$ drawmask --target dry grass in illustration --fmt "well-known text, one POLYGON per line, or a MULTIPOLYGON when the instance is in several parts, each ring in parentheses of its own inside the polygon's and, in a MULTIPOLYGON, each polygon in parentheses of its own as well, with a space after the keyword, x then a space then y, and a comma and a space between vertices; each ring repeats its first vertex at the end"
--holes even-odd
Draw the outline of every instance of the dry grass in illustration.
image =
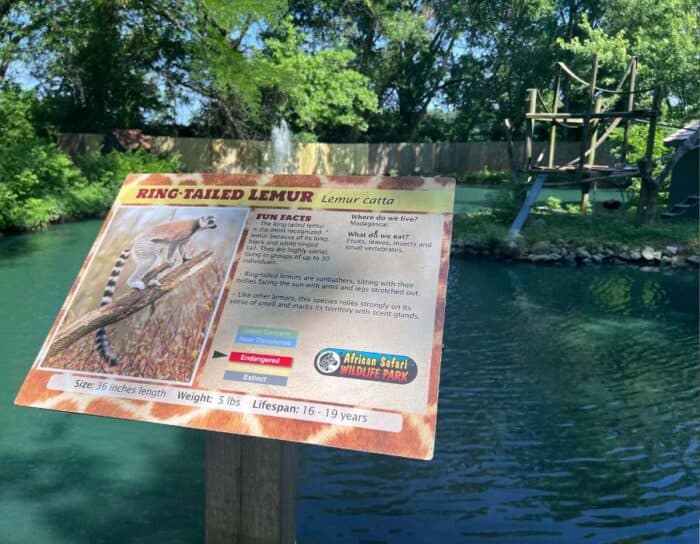
POLYGON ((220 262, 216 261, 179 286, 178 292, 166 296, 154 304, 112 326, 107 326, 107 333, 114 350, 119 355, 120 363, 112 367, 96 351, 94 346, 95 334, 89 334, 58 354, 44 361, 43 366, 69 370, 183 382, 190 380, 203 343, 207 327, 226 271, 220 262))

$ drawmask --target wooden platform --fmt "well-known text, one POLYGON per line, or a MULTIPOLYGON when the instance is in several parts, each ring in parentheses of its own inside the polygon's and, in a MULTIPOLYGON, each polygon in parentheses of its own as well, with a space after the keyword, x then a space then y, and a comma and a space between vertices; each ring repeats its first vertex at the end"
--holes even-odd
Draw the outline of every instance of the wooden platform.
POLYGON ((540 166, 531 167, 528 171, 528 173, 535 176, 539 174, 548 174, 546 185, 561 183, 563 177, 566 183, 585 183, 591 181, 599 182, 611 181, 615 180, 613 184, 620 185, 629 185, 631 177, 639 176, 641 171, 635 166, 616 166, 594 165, 584 165, 581 169, 574 165, 563 165, 554 167, 540 166))

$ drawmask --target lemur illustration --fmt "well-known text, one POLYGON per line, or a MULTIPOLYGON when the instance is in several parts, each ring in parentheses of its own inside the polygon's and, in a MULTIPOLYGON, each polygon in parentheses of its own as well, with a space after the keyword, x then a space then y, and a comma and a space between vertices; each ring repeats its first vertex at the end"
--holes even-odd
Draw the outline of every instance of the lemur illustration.
MULTIPOLYGON (((137 237, 131 246, 124 249, 119 256, 112 269, 104 290, 100 307, 107 305, 113 300, 117 282, 122 270, 130 256, 135 260, 135 269, 126 282, 128 286, 140 290, 146 289, 146 285, 143 280, 148 273, 160 265, 165 251, 168 264, 172 267, 177 262, 177 253, 184 263, 191 258, 185 247, 195 233, 204 229, 213 229, 217 227, 214 217, 210 216, 205 216, 198 219, 175 221, 154 226, 137 237)), ((95 350, 112 366, 116 366, 119 361, 107 338, 106 329, 102 327, 97 330, 95 340, 95 350)), ((154 278, 148 282, 148 287, 160 287, 160 282, 154 278)))

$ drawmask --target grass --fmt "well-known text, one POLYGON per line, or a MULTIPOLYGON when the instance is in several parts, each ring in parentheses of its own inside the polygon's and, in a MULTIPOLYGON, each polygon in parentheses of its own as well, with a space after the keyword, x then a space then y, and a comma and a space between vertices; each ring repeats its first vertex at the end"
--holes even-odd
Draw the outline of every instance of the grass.
POLYGON ((464 171, 450 174, 446 177, 455 177, 457 184, 509 187, 514 185, 511 172, 508 170, 489 170, 487 167, 477 171, 464 171))
MULTIPOLYGON (((659 220, 654 226, 641 226, 636 223, 633 210, 609 213, 601 211, 584 215, 551 211, 539 211, 531 213, 521 233, 521 244, 528 246, 540 241, 552 241, 563 240, 582 247, 595 248, 604 244, 616 244, 628 246, 630 249, 648 246, 660 248, 670 245, 678 246, 687 254, 700 254, 700 237, 698 219, 690 217, 671 221, 659 220)), ((484 248, 497 246, 504 243, 509 227, 517 212, 495 209, 456 220, 454 228, 454 237, 484 248)))

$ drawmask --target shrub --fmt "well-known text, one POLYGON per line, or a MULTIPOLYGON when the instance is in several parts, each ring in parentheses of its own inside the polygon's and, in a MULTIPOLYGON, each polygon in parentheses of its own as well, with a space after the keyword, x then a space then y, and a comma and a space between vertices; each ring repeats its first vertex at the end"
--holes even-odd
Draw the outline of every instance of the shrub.
POLYGON ((67 155, 63 153, 52 143, 38 135, 33 125, 32 111, 36 100, 32 93, 24 92, 13 86, 6 85, 0 88, 0 230, 19 230, 34 229, 61 218, 65 209, 64 200, 73 188, 86 185, 86 180, 67 155))
POLYGON ((50 140, 39 135, 34 127, 35 121, 31 115, 37 100, 32 93, 22 91, 12 85, 0 86, 0 230, 32 230, 63 219, 87 217, 103 214, 109 207, 121 183, 127 174, 134 172, 172 172, 180 169, 180 159, 179 155, 161 156, 142 150, 124 153, 115 152, 105 155, 97 153, 79 157, 77 165, 50 140))
POLYGON ((80 156, 76 160, 78 166, 86 178, 92 182, 116 192, 127 175, 131 173, 164 173, 180 171, 182 167, 180 154, 161 155, 140 149, 135 151, 120 152, 114 151, 104 155, 98 152, 94 152, 80 156))
POLYGON ((545 204, 548 209, 553 211, 557 211, 562 210, 562 203, 561 199, 558 198, 553 196, 551 196, 546 199, 545 204))
POLYGON ((507 185, 513 183, 511 171, 505 170, 489 170, 487 166, 477 171, 465 171, 457 173, 455 176, 457 183, 473 185, 507 185))

